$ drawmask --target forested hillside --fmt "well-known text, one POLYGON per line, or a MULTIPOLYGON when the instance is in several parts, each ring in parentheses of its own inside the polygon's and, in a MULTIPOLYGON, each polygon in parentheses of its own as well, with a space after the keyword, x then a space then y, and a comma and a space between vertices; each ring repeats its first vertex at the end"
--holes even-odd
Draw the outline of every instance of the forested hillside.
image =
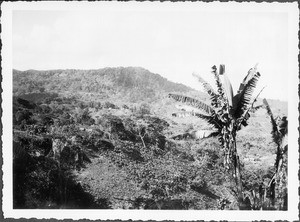
POLYGON ((107 68, 95 70, 58 70, 42 71, 30 70, 22 72, 21 71, 13 70, 13 89, 14 95, 21 95, 31 93, 39 93, 37 94, 48 92, 61 93, 68 96, 74 96, 78 98, 89 100, 115 99, 130 102, 152 101, 159 98, 159 96, 163 93, 175 91, 176 92, 184 92, 191 91, 192 89, 184 85, 171 82, 157 74, 154 74, 143 68, 135 67, 128 67, 126 68, 120 67, 118 68, 107 68))
MULTIPOLYGON (((195 116, 187 116, 183 118, 174 112, 183 112, 182 107, 178 110, 178 104, 165 96, 171 92, 182 93, 195 96, 208 103, 208 97, 181 84, 173 83, 142 68, 108 68, 96 70, 87 70, 13 71, 13 177, 14 208, 74 208, 109 209, 239 209, 231 176, 224 167, 223 152, 216 137, 201 139, 196 133, 200 130, 211 130, 212 126, 195 116)), ((262 108, 250 113, 251 116, 248 127, 242 128, 237 138, 241 161, 243 185, 249 194, 248 202, 243 209, 273 209, 268 205, 257 200, 270 182, 275 171, 276 147, 271 134, 272 126, 266 110, 262 108)), ((269 101, 275 116, 287 115, 287 104, 282 102, 269 101)))

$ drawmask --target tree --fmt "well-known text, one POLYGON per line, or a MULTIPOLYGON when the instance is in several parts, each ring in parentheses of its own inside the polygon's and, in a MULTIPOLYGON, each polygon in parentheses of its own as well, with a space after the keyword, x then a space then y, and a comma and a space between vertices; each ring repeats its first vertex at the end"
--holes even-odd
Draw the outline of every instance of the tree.
POLYGON ((233 90, 230 82, 225 72, 225 65, 221 65, 218 71, 215 65, 212 68, 212 73, 214 76, 217 88, 217 91, 207 82, 203 78, 196 74, 193 74, 203 86, 203 87, 210 97, 211 104, 209 105, 199 100, 190 97, 174 94, 169 94, 169 96, 175 100, 198 109, 200 112, 194 112, 194 115, 205 120, 215 128, 215 132, 211 134, 211 136, 218 135, 220 144, 221 144, 224 152, 224 165, 227 170, 231 172, 236 184, 235 188, 240 209, 244 209, 243 192, 243 187, 240 169, 240 162, 236 144, 236 139, 237 131, 241 129, 242 126, 247 126, 247 120, 251 117, 249 113, 261 91, 259 93, 254 100, 251 100, 254 89, 261 74, 257 70, 256 66, 248 71, 248 73, 241 83, 236 95, 233 94, 233 90))
POLYGON ((142 143, 144 148, 146 148, 145 140, 144 139, 148 132, 147 127, 148 129, 148 125, 144 120, 140 119, 139 119, 135 121, 137 122, 133 122, 129 121, 127 123, 127 127, 130 132, 134 135, 136 135, 137 134, 140 139, 142 143))
POLYGON ((287 210, 287 160, 288 138, 288 121, 286 115, 281 118, 277 118, 277 122, 274 117, 270 107, 266 99, 262 99, 264 104, 271 121, 272 126, 272 130, 271 132, 273 140, 276 143, 277 147, 275 165, 275 172, 269 184, 269 187, 271 195, 272 203, 276 209, 281 210, 287 210))

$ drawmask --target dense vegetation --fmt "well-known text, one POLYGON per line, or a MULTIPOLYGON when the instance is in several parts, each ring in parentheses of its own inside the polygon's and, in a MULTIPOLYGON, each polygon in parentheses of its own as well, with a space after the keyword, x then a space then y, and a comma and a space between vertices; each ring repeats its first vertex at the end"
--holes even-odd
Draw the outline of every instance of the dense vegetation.
MULTIPOLYGON (((223 153, 217 138, 197 139, 191 135, 196 129, 211 129, 205 122, 192 116, 185 119, 171 116, 176 109, 172 101, 165 96, 171 92, 204 95, 197 92, 190 92, 189 88, 182 85, 169 82, 161 77, 141 68, 109 68, 105 69, 87 71, 75 70, 29 71, 23 72, 14 70, 13 126, 14 130, 13 157, 13 186, 14 208, 49 208, 146 209, 238 209, 234 179, 224 170, 223 153)), ((247 129, 242 129, 237 140, 237 145, 242 148, 240 153, 242 178, 244 188, 249 194, 249 209, 260 209, 262 204, 253 197, 253 193, 258 197, 263 189, 268 186, 276 170, 274 166, 277 146, 271 135, 272 126, 265 110, 258 110, 250 121, 247 129)), ((272 107, 275 103, 270 101, 274 115, 283 114, 286 108, 284 103, 279 110, 272 107)))

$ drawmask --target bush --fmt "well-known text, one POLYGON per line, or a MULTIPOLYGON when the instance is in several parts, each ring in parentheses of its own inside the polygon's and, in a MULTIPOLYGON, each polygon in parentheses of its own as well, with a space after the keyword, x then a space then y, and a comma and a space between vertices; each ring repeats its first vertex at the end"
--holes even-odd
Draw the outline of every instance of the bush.
POLYGON ((151 109, 150 105, 146 103, 142 103, 139 107, 137 111, 137 115, 142 116, 151 114, 151 109))
POLYGON ((14 116, 14 124, 18 124, 16 125, 23 123, 27 124, 31 124, 33 121, 32 122, 31 118, 33 115, 33 113, 31 111, 24 109, 25 110, 21 110, 17 111, 17 112, 14 116))
POLYGON ((104 103, 103 108, 110 109, 119 109, 119 107, 112 103, 107 101, 107 102, 104 103))

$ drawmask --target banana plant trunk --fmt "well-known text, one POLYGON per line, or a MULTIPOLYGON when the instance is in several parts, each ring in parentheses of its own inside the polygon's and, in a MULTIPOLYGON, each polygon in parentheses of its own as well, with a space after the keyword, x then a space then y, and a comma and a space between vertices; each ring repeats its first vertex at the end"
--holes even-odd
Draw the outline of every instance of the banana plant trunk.
POLYGON ((244 206, 243 199, 244 201, 243 194, 243 186, 242 182, 241 169, 239 156, 237 151, 236 140, 236 131, 235 131, 233 126, 229 128, 230 129, 226 132, 229 132, 229 144, 228 142, 229 147, 230 159, 231 165, 232 175, 235 181, 236 190, 237 194, 237 198, 239 209, 243 209, 247 206, 244 206))
POLYGON ((279 155, 278 162, 276 163, 277 167, 277 171, 275 175, 275 188, 274 186, 275 192, 275 208, 278 210, 287 210, 287 176, 288 178, 287 171, 287 144, 285 143, 287 140, 287 134, 283 139, 281 145, 280 143, 280 148, 277 155, 279 155))
POLYGON ((233 169, 233 175, 235 179, 236 186, 238 199, 239 206, 240 208, 243 201, 243 189, 241 176, 240 163, 239 157, 237 151, 236 143, 236 139, 234 135, 232 143, 232 151, 233 169))

